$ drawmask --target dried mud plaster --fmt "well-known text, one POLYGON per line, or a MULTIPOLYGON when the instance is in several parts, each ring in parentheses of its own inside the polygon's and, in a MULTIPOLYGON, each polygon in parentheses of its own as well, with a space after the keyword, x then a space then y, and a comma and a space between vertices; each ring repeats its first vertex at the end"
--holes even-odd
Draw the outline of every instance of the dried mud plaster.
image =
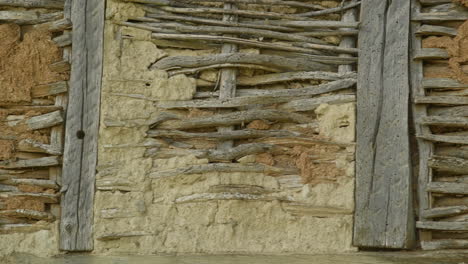
POLYGON ((468 0, 453 0, 453 2, 459 4, 463 6, 468 7, 468 0))
POLYGON ((52 42, 50 33, 46 31, 42 31, 37 29, 33 29, 25 33, 21 39, 21 28, 15 24, 4 24, 0 26, 0 52, 0 89, 4 96, 0 97, 0 102, 27 102, 31 101, 31 91, 32 87, 43 84, 46 84, 68 79, 66 75, 53 72, 49 69, 49 65, 60 60, 61 56, 60 49, 52 42))
MULTIPOLYGON (((450 57, 448 63, 449 69, 450 67, 449 77, 456 79, 460 82, 464 83, 468 83, 468 74, 464 70, 463 65, 468 62, 468 21, 461 25, 458 29, 458 34, 453 38, 447 36, 441 37, 429 37, 423 40, 423 48, 441 48, 447 50, 450 57)), ((438 76, 426 76, 429 77, 440 77, 438 76)), ((430 71, 426 73, 430 75, 430 71)))

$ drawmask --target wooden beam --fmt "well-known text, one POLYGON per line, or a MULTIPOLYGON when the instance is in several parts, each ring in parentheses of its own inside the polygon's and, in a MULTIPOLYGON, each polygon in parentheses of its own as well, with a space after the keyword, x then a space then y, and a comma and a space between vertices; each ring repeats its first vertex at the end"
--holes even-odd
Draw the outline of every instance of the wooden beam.
POLYGON ((358 46, 364 51, 360 55, 359 64, 357 98, 356 198, 354 237, 353 244, 359 247, 403 249, 401 248, 411 248, 414 242, 414 219, 412 205, 412 187, 408 122, 409 112, 410 79, 408 71, 409 65, 410 1, 404 0, 363 1, 361 7, 361 29, 358 46))
POLYGON ((468 184, 464 183, 450 182, 432 182, 428 184, 427 191, 433 193, 452 194, 456 194, 467 195, 468 193, 468 184))
POLYGON ((29 8, 42 8, 59 9, 63 9, 64 5, 64 0, 0 0, 0 6, 24 7, 29 8))
POLYGON ((437 35, 446 36, 450 36, 452 37, 457 35, 457 31, 455 28, 449 27, 430 25, 423 25, 417 30, 416 34, 418 35, 429 36, 437 35))
POLYGON ((437 239, 439 240, 427 241, 423 241, 421 242, 421 246, 423 250, 430 250, 459 249, 468 249, 468 240, 464 239, 437 239))
POLYGON ((65 80, 60 82, 52 83, 50 84, 40 85, 32 88, 31 93, 33 98, 38 98, 43 97, 65 93, 68 91, 68 84, 65 80))
POLYGON ((449 78, 425 78, 422 83, 424 88, 427 89, 454 89, 458 88, 460 89, 464 89, 468 88, 468 84, 464 84, 459 82, 456 80, 449 78))
POLYGON ((420 229, 436 230, 441 231, 468 231, 468 222, 447 222, 439 221, 441 222, 431 221, 419 221, 416 223, 416 227, 420 229))
POLYGON ((62 218, 60 228, 60 249, 68 251, 93 251, 93 210, 97 153, 97 143, 100 108, 100 98, 102 71, 105 1, 97 0, 86 0, 86 4, 82 1, 72 1, 71 12, 71 18, 73 25, 73 36, 72 67, 69 96, 74 99, 69 102, 66 121, 65 146, 62 184, 65 191, 62 200, 62 218))

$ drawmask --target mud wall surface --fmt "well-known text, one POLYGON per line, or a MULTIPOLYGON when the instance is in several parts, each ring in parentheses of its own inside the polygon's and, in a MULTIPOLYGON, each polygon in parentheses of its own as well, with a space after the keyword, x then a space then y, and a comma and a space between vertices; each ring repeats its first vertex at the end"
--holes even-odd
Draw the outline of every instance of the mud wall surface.
POLYGON ((48 256, 58 254, 58 239, 57 224, 60 217, 59 196, 63 127, 63 113, 66 106, 66 96, 69 65, 66 61, 68 44, 60 41, 63 37, 62 33, 67 27, 63 19, 63 6, 59 7, 56 1, 54 5, 35 8, 7 3, 4 7, 0 3, 0 178, 0 256, 16 253, 29 253, 41 256, 48 256))
MULTIPOLYGON (((285 102, 237 107, 232 110, 222 110, 209 107, 185 107, 170 109, 160 104, 185 103, 213 92, 219 77, 219 69, 215 67, 181 73, 172 72, 179 69, 158 69, 151 65, 176 56, 218 55, 222 47, 197 41, 169 40, 152 37, 150 30, 122 24, 148 15, 148 9, 141 5, 115 0, 108 0, 106 12, 104 70, 98 164, 95 204, 95 254, 223 253, 295 253, 344 252, 356 250, 351 246, 353 218, 355 107, 352 88, 317 95, 325 99, 314 106, 298 112, 301 121, 297 123, 288 118, 278 121, 256 118, 235 125, 236 130, 247 129, 256 133, 280 130, 295 134, 282 138, 261 137, 235 140, 231 150, 241 145, 261 143, 266 145, 264 150, 245 155, 230 156, 229 161, 213 154, 219 144, 219 140, 202 137, 186 137, 170 136, 168 130, 177 132, 178 120, 197 120, 235 111, 256 110, 284 110, 289 117, 297 112, 284 107, 285 102), (328 100, 331 95, 346 96, 347 100, 328 100)), ((332 80, 307 78, 256 84, 255 77, 271 73, 269 69, 241 67, 238 74, 239 91, 256 90, 291 90, 328 83, 332 80)), ((251 10, 276 12, 282 14, 293 14, 305 12, 302 8, 266 7, 251 5, 251 10)), ((277 55, 266 49, 240 46, 240 54, 277 55)), ((337 7, 341 1, 303 1, 309 4, 320 5, 323 9, 337 7)), ((336 36, 318 37, 326 45, 340 43, 341 38, 336 36)), ((207 127, 184 130, 188 133, 205 133, 217 131, 207 127)), ((341 20, 339 14, 327 14, 318 18, 324 20, 341 20)), ((322 71, 329 70, 328 64, 322 71)), ((338 71, 335 64, 332 71, 338 71)))

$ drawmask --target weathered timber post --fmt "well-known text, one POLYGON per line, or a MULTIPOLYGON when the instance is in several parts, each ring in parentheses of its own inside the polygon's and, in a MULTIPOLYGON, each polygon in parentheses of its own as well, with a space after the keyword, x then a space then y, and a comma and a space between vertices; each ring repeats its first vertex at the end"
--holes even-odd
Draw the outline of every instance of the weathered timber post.
POLYGON ((60 249, 70 251, 89 251, 93 249, 93 211, 95 176, 95 171, 97 159, 97 143, 99 120, 100 98, 102 70, 102 55, 105 1, 99 0, 86 0, 84 1, 72 1, 71 8, 71 19, 73 24, 72 65, 69 97, 70 97, 66 120, 65 148, 63 165, 62 210, 62 217, 60 227, 60 249))
POLYGON ((359 247, 376 248, 390 248, 399 249, 412 247, 414 240, 414 222, 412 200, 410 152, 409 137, 409 98, 410 94, 409 65, 410 2, 406 0, 385 0, 381 1, 363 0, 361 8, 361 23, 359 41, 360 52, 357 97, 357 145, 356 168, 356 200, 354 245, 359 247))

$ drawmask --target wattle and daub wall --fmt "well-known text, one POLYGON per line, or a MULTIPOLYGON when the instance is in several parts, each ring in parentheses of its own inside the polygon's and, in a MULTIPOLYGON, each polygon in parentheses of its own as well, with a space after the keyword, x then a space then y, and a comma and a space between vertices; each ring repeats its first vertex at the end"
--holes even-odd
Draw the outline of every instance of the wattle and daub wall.
MULTIPOLYGON (((353 46, 339 48, 342 34, 356 37, 355 21, 341 22, 341 15, 312 13, 313 17, 332 26, 287 27, 280 24, 314 9, 290 6, 238 4, 239 22, 253 26, 252 32, 238 33, 216 42, 216 37, 222 35, 222 15, 210 12, 221 9, 223 4, 200 4, 207 14, 192 14, 184 4, 160 7, 109 0, 106 12, 102 105, 95 207, 95 252, 108 254, 123 253, 155 254, 160 253, 298 253, 351 251, 354 177, 355 74, 348 65, 355 62, 353 46), (233 84, 225 81, 229 70, 220 70, 225 63, 237 68, 237 92, 220 99, 220 91, 233 84), (223 55, 226 46, 237 46, 233 55, 223 55), (272 23, 262 26, 262 13, 271 17, 272 23), (219 147, 229 141, 232 147, 219 147)), ((340 1, 307 1, 302 3, 319 11, 340 6, 340 1)))
MULTIPOLYGON (((198 1, 155 1, 165 5, 143 4, 139 1, 108 0, 106 10, 101 114, 94 214, 94 254, 214 253, 302 253, 351 251, 354 201, 355 105, 355 74, 358 3, 347 3, 343 11, 336 12, 342 1, 301 1, 286 5, 245 3, 234 6, 198 1), (296 19, 308 22, 297 24, 296 19)), ((29 31, 29 26, 5 25, 0 26, 0 43, 16 46, 10 62, 22 69, 32 57, 21 57, 21 50, 47 49, 38 53, 39 66, 31 65, 31 78, 20 78, 8 68, 0 61, 1 86, 9 95, 0 99, 1 130, 22 129, 0 140, 0 184, 1 190, 0 215, 2 255, 20 251, 48 255, 58 254, 57 209, 48 204, 59 201, 60 173, 54 172, 59 165, 61 152, 49 147, 49 136, 62 149, 60 126, 66 88, 60 86, 67 78, 69 48, 59 49, 70 44, 70 34, 29 31), (23 125, 31 117, 50 112, 57 113, 46 127, 29 129, 23 125), (11 207, 18 192, 39 206, 33 208, 11 207), (48 158, 41 168, 34 162, 26 169, 15 166, 43 156, 48 158), (19 143, 30 138, 41 143, 30 146, 19 143), (24 183, 16 178, 45 180, 24 183), (33 157, 22 152, 44 153, 33 157), (55 62, 50 71, 41 72, 55 62)), ((40 19, 33 24, 58 21, 53 32, 65 30, 60 12, 55 18, 51 13, 56 9, 34 9, 35 5, 25 8, 6 6, 0 10, 32 12, 40 19)))

